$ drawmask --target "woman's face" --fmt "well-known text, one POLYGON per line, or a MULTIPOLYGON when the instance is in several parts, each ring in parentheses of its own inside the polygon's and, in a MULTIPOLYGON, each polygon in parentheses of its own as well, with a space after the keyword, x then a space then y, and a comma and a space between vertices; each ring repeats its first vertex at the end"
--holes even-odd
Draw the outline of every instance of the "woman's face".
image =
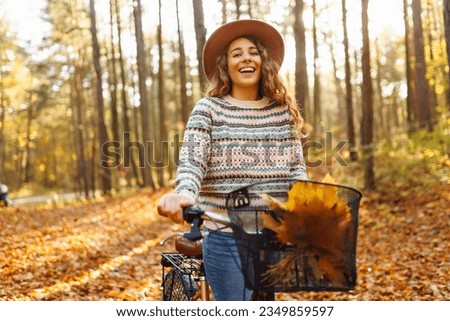
POLYGON ((227 62, 228 70, 232 83, 232 91, 235 92, 247 93, 251 92, 258 91, 259 82, 261 75, 261 71, 262 59, 259 51, 253 42, 245 38, 239 38, 230 43, 230 45, 227 54, 227 62))

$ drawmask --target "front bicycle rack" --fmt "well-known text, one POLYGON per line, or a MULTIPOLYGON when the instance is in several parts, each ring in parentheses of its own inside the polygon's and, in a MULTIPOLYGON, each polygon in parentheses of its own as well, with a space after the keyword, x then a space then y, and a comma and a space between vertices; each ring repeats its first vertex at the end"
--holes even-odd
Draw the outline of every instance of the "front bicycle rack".
POLYGON ((161 264, 163 267, 170 267, 178 269, 181 273, 186 274, 193 275, 195 279, 199 278, 202 272, 202 263, 201 258, 197 257, 193 257, 187 256, 183 254, 175 252, 169 252, 167 253, 161 253, 161 264))
POLYGON ((163 300, 168 301, 185 301, 196 300, 196 296, 199 291, 198 283, 204 275, 201 257, 194 257, 175 252, 165 253, 161 253, 162 277, 161 289, 163 290, 163 300), (166 268, 170 270, 166 274, 166 268))

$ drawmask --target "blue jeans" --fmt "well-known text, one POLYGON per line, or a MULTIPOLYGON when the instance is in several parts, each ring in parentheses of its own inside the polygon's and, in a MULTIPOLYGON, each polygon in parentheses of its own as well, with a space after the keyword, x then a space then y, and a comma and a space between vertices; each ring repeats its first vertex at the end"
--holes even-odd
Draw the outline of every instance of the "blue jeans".
POLYGON ((220 301, 248 301, 253 291, 246 288, 241 266, 241 261, 236 243, 232 233, 209 230, 209 234, 203 241, 203 256, 206 278, 211 287, 215 300, 220 301))

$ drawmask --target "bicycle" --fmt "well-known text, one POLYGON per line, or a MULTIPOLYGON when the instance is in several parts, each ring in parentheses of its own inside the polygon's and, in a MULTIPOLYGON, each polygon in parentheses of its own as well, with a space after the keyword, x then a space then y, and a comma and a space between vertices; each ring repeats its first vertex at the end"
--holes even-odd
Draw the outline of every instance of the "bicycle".
MULTIPOLYGON (((201 253, 201 241, 206 236, 201 227, 204 220, 209 220, 232 228, 234 235, 239 242, 239 248, 246 285, 254 291, 253 300, 274 300, 276 292, 318 291, 348 291, 354 288, 356 283, 356 248, 359 205, 362 195, 358 190, 343 185, 313 181, 293 180, 285 179, 253 184, 236 190, 228 194, 226 204, 228 216, 206 212, 198 206, 189 207, 184 210, 183 217, 190 225, 190 232, 179 232, 168 236, 160 243, 164 244, 169 239, 176 236, 175 251, 161 253, 163 300, 173 301, 210 300, 211 296, 208 284, 206 280, 201 253), (302 245, 301 251, 291 242, 280 242, 273 229, 268 228, 268 221, 277 224, 283 220, 283 213, 268 206, 267 199, 262 195, 270 195, 271 198, 285 201, 289 199, 293 187, 298 185, 302 188, 330 189, 336 192, 337 197, 343 202, 348 210, 348 223, 342 240, 341 249, 336 250, 324 244, 318 245, 311 241, 306 246, 302 245), (339 252, 338 256, 332 251, 339 252)), ((310 223, 304 221, 304 226, 311 227, 310 223)))

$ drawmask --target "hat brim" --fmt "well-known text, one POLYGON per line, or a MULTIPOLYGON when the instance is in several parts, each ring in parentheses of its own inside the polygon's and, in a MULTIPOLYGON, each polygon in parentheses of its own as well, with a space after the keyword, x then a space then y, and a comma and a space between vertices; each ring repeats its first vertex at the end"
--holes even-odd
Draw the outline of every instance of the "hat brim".
POLYGON ((248 35, 255 37, 261 41, 267 48, 271 54, 273 59, 281 66, 284 58, 284 41, 280 33, 273 27, 262 21, 249 19, 247 20, 239 20, 227 23, 221 26, 211 34, 204 47, 202 61, 204 72, 207 79, 211 79, 216 69, 216 60, 219 54, 234 40, 240 37, 248 35))

